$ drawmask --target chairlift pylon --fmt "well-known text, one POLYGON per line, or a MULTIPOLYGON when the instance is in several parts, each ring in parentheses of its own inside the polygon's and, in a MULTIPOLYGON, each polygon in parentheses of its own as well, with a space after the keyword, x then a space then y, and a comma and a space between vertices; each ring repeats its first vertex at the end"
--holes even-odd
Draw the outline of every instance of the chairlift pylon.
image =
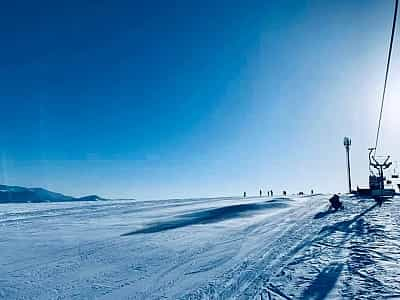
POLYGON ((386 179, 383 174, 383 171, 389 168, 393 164, 389 162, 390 156, 387 156, 383 162, 378 161, 376 156, 375 156, 378 145, 383 115, 383 111, 385 99, 387 84, 389 75, 392 51, 396 28, 398 10, 399 4, 399 0, 395 0, 395 4, 391 34, 387 59, 385 77, 382 95, 377 130, 375 142, 375 146, 373 148, 369 148, 369 166, 370 174, 369 178, 370 192, 373 197, 381 198, 384 197, 392 197, 394 194, 394 189, 385 189, 385 181, 386 179))

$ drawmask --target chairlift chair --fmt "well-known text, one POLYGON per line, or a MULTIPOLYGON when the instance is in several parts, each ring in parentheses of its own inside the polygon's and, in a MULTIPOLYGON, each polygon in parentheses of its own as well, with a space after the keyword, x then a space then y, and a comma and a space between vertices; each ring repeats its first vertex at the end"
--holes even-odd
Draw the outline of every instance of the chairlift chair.
POLYGON ((396 165, 393 171, 393 173, 391 177, 393 179, 399 179, 399 175, 397 169, 398 171, 398 162, 396 161, 395 165, 396 163, 396 165))
POLYGON ((371 194, 372 196, 381 197, 391 197, 395 194, 393 189, 385 189, 385 179, 383 171, 389 168, 393 164, 388 160, 390 160, 390 156, 381 157, 375 156, 374 152, 376 148, 369 148, 369 167, 370 171, 369 182, 371 194))

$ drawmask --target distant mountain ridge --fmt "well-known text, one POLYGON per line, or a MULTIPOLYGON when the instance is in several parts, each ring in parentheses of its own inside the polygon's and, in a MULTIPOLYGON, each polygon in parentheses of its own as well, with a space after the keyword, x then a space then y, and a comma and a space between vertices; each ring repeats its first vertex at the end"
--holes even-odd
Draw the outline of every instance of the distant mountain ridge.
POLYGON ((79 201, 90 201, 107 200, 96 195, 92 195, 81 197, 75 197, 64 195, 60 193, 53 192, 42 188, 29 188, 17 186, 0 185, 0 203, 29 203, 52 202, 56 202, 79 201))

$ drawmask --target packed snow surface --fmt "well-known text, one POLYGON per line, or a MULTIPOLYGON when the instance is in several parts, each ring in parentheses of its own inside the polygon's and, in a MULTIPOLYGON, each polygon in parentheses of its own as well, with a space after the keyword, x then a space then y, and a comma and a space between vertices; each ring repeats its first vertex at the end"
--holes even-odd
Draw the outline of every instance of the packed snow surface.
POLYGON ((328 211, 328 194, 304 197, 264 198, 228 198, 149 201, 113 201, 13 204, 0 204, 0 298, 7 299, 255 299, 364 299, 400 298, 400 199, 396 198, 379 206, 372 200, 342 196, 345 208, 335 213, 328 211))

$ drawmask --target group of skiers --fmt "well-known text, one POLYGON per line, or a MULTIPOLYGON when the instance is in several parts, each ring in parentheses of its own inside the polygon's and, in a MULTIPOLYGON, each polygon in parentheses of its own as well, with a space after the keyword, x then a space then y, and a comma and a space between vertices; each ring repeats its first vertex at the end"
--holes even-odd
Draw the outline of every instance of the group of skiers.
MULTIPOLYGON (((267 190, 267 196, 269 197, 273 197, 274 193, 273 195, 273 190, 269 190, 268 192, 267 190)), ((263 196, 263 192, 261 188, 259 191, 259 196, 261 197, 263 196)), ((283 190, 282 193, 283 196, 286 196, 287 195, 287 191, 283 190)), ((244 199, 245 198, 247 197, 247 193, 245 191, 243 194, 244 199)), ((314 191, 312 188, 311 190, 311 195, 315 194, 314 193, 314 191)), ((298 195, 304 195, 304 193, 303 192, 299 192, 298 195)))
MULTIPOLYGON (((330 204, 330 208, 328 209, 334 209, 335 211, 339 209, 343 209, 344 208, 343 204, 340 200, 339 196, 336 194, 329 199, 330 204)), ((273 190, 271 190, 267 191, 267 197, 272 197, 273 195, 273 190)), ((262 197, 263 193, 262 189, 260 189, 259 192, 259 196, 262 197)), ((287 194, 286 190, 282 191, 282 195, 284 196, 288 195, 287 194)), ((246 198, 248 193, 244 192, 243 195, 244 198, 246 198)), ((314 191, 312 188, 311 190, 311 195, 315 194, 314 193, 314 191)), ((303 192, 299 192, 298 195, 304 195, 304 193, 303 192)))
MULTIPOLYGON (((267 190, 267 195, 268 197, 273 196, 273 192, 274 191, 270 190, 268 192, 267 190)), ((262 189, 260 189, 259 194, 261 198, 263 194, 263 193, 262 189)))
MULTIPOLYGON (((268 197, 272 197, 273 196, 273 192, 274 191, 271 190, 267 191, 267 195, 268 197)), ((261 188, 259 191, 260 198, 261 197, 263 196, 263 192, 261 188)), ((247 193, 245 191, 243 194, 244 199, 245 198, 247 197, 247 193)))

